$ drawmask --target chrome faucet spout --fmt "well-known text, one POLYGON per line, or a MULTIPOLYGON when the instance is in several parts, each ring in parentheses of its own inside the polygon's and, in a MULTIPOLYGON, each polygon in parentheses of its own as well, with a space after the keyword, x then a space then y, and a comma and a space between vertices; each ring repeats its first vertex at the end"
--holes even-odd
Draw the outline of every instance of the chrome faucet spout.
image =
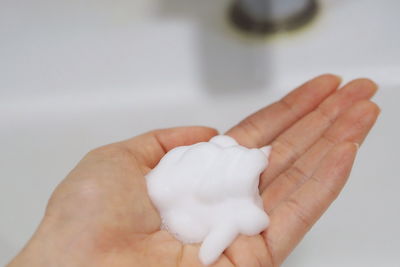
POLYGON ((231 18, 234 24, 243 30, 244 30, 256 33, 266 33, 284 30, 293 29, 303 25, 312 19, 316 13, 317 9, 317 4, 316 0, 235 0, 234 4, 231 11, 231 18))

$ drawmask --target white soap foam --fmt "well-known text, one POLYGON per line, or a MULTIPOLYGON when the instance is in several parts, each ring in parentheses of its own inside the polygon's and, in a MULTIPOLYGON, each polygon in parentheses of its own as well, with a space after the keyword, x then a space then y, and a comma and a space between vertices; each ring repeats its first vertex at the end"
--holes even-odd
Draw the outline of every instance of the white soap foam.
POLYGON ((214 137, 208 142, 203 142, 188 146, 177 147, 168 152, 159 163, 147 176, 147 184, 150 197, 162 217, 163 227, 184 243, 201 243, 199 257, 204 266, 213 263, 230 244, 238 234, 253 235, 258 234, 268 226, 269 219, 263 208, 262 201, 258 191, 259 177, 267 166, 270 147, 264 147, 260 149, 249 149, 239 145, 232 137, 220 135, 214 137))

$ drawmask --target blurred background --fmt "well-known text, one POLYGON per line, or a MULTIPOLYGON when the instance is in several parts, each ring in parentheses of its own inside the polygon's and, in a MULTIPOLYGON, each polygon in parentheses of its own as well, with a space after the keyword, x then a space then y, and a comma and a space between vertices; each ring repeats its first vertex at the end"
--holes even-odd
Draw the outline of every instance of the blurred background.
POLYGON ((270 103, 304 81, 317 75, 329 72, 341 75, 345 81, 359 77, 369 77, 377 82, 381 89, 375 99, 383 109, 381 117, 361 151, 350 180, 343 193, 284 264, 285 267, 354 266, 399 266, 400 212, 399 176, 396 164, 400 133, 398 103, 400 88, 400 2, 396 0, 319 0, 317 10, 308 19, 304 26, 287 32, 278 27, 276 34, 258 35, 241 31, 233 26, 229 11, 233 1, 223 0, 0 0, 0 265, 6 264, 22 247, 33 233, 41 218, 51 192, 87 151, 98 146, 130 137, 151 129, 184 125, 207 125, 218 128, 222 132, 250 113, 270 103))

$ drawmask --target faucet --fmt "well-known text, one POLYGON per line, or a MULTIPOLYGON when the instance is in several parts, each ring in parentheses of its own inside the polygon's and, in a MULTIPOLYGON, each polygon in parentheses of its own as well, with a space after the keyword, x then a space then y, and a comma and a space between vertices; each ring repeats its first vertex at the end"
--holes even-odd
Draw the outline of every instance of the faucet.
POLYGON ((316 0, 235 0, 230 12, 230 16, 233 23, 242 30, 257 34, 263 34, 286 30, 291 30, 304 25, 314 17, 318 8, 316 0))

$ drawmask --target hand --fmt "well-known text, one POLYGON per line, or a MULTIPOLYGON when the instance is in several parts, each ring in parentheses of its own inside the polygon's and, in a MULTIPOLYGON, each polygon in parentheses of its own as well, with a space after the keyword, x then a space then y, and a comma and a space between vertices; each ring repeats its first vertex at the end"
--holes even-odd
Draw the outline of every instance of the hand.
MULTIPOLYGON (((270 165, 261 177, 259 186, 266 210, 271 220, 269 228, 258 236, 239 236, 213 266, 225 267, 232 266, 279 266, 311 227, 339 194, 349 175, 357 150, 376 120, 379 113, 377 105, 370 101, 376 90, 376 84, 366 79, 355 80, 338 90, 340 80, 334 75, 323 75, 304 84, 277 102, 250 116, 226 133, 246 147, 260 147, 268 144, 272 145, 270 165)), ((147 195, 145 176, 158 162, 166 152, 175 147, 208 140, 217 133, 214 129, 202 127, 186 127, 154 131, 131 139, 102 147, 89 152, 56 189, 49 202, 44 218, 35 234, 20 254, 10 263, 8 267, 29 266, 60 266, 132 267, 169 266, 201 266, 198 257, 199 244, 183 245, 164 230, 160 230, 160 217, 147 195)))

